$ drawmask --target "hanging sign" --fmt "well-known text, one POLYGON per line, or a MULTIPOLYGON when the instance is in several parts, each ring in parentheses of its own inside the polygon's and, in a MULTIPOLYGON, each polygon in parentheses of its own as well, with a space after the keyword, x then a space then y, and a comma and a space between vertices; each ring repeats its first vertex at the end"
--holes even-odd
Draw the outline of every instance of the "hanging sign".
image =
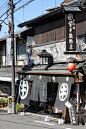
POLYGON ((47 100, 47 82, 33 81, 31 92, 31 100, 37 101, 40 100, 42 102, 46 102, 47 100))
POLYGON ((66 51, 76 51, 76 29, 75 18, 75 14, 73 12, 69 12, 65 14, 65 18, 66 28, 66 51))
POLYGON ((70 77, 56 77, 57 83, 60 83, 58 85, 58 89, 56 98, 54 107, 57 108, 59 109, 57 110, 66 110, 66 108, 65 103, 69 100, 70 96, 71 88, 72 84, 74 84, 74 78, 70 77))
POLYGON ((31 82, 26 81, 22 80, 21 79, 19 87, 19 91, 20 103, 27 105, 29 104, 30 96, 30 92, 31 82))
POLYGON ((54 107, 59 109, 60 110, 65 110, 66 109, 65 102, 67 102, 69 100, 71 88, 71 83, 59 83, 57 94, 57 95, 54 107))

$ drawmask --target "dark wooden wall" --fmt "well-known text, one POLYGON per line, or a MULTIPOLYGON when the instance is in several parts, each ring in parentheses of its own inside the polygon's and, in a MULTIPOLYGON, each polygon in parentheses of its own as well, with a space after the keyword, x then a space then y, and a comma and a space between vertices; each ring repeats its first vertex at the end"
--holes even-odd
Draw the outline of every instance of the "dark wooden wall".
MULTIPOLYGON (((49 23, 35 28, 35 43, 38 44, 44 44, 52 41, 56 41, 56 40, 58 41, 64 39, 65 39, 65 19, 66 18, 62 19, 49 23)), ((78 13, 76 16, 76 36, 80 36, 86 34, 86 12, 80 12, 82 13, 78 13)))

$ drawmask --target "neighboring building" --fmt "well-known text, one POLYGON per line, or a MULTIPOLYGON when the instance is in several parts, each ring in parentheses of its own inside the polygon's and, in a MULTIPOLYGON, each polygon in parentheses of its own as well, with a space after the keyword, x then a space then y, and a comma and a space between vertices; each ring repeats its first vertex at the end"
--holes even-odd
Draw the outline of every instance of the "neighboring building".
MULTIPOLYGON (((30 101, 35 101, 39 103, 45 102, 46 105, 48 109, 48 111, 52 111, 50 109, 53 107, 58 110, 66 110, 66 108, 65 104, 67 101, 72 99, 77 109, 76 111, 79 112, 81 108, 80 107, 79 103, 81 97, 81 103, 82 107, 85 107, 86 103, 86 89, 85 85, 86 79, 86 72, 85 74, 86 68, 86 64, 85 59, 86 61, 86 56, 84 52, 86 48, 86 11, 79 8, 79 3, 75 2, 72 2, 72 5, 76 4, 75 5, 75 7, 73 6, 73 9, 71 9, 70 13, 77 9, 79 11, 73 12, 76 13, 76 50, 75 54, 71 54, 69 53, 65 54, 66 50, 66 38, 65 40, 66 35, 65 18, 65 14, 62 6, 60 6, 54 9, 46 14, 43 15, 18 25, 20 27, 24 27, 24 26, 28 27, 32 27, 34 30, 34 42, 36 43, 29 44, 27 41, 27 46, 28 60, 31 65, 30 64, 24 67, 22 71, 18 72, 20 78, 20 82, 19 87, 21 89, 19 93, 20 93, 21 103, 23 103, 27 105, 30 104, 30 101), (71 72, 67 69, 67 63, 71 61, 76 63, 76 67, 75 71, 71 72), (27 93, 23 92, 23 91, 26 86, 27 93), (77 95, 80 93, 80 96, 77 95), (80 87, 80 91, 79 93, 79 89, 80 87), (52 103, 52 99, 54 100, 52 103), (52 59, 53 56, 53 61, 52 59)), ((65 4, 71 6, 71 1, 70 3, 65 4)), ((68 9, 66 5, 65 7, 67 9, 68 9)))
MULTIPOLYGON (((5 94, 11 95, 11 90, 12 74, 12 66, 11 68, 12 64, 11 51, 11 38, 9 34, 8 36, 2 37, 0 39, 0 95, 5 94)), ((27 54, 26 49, 27 39, 27 35, 29 36, 32 36, 33 34, 33 30, 29 29, 29 30, 28 29, 29 28, 25 29, 15 32, 14 45, 15 49, 14 47, 15 63, 15 72, 21 70, 24 65, 27 65, 27 54), (29 31, 30 33, 29 35, 28 35, 29 31), (28 33, 27 33, 27 29, 28 31, 28 33)), ((15 79, 15 84, 17 84, 18 78, 16 74, 15 79)))

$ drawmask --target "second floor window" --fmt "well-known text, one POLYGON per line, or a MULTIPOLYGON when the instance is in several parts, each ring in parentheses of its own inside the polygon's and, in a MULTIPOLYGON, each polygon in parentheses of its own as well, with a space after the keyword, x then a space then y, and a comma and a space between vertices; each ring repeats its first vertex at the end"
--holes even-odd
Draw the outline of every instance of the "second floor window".
POLYGON ((22 60, 26 59, 26 44, 20 44, 22 45, 18 45, 17 48, 17 60, 22 60))

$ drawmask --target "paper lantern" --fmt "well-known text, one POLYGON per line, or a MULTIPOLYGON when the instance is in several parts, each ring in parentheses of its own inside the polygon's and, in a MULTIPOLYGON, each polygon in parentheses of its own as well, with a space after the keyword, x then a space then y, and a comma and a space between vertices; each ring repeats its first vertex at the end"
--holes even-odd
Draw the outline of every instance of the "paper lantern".
POLYGON ((69 71, 74 71, 76 66, 75 65, 74 63, 68 63, 67 68, 69 71))

